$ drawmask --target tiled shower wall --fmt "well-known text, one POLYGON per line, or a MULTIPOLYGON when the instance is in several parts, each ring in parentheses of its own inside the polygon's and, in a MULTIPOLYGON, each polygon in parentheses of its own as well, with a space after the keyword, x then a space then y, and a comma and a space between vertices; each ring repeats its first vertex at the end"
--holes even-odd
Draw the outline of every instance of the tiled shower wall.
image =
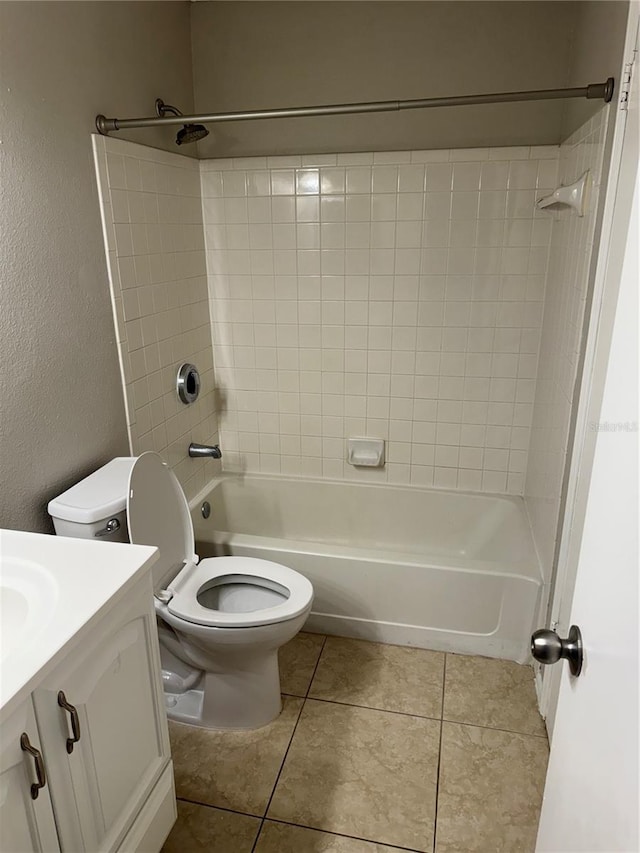
POLYGON ((131 453, 155 450, 171 465, 189 498, 194 496, 220 467, 215 461, 188 458, 187 448, 191 440, 207 443, 217 443, 212 352, 203 233, 199 169, 197 160, 128 142, 95 135, 93 139, 109 275, 125 395, 131 453), (177 367, 185 361, 197 364, 203 384, 198 401, 187 407, 178 400, 175 388, 177 367))
POLYGON ((560 175, 556 147, 387 153, 201 162, 119 140, 95 137, 95 150, 132 453, 154 448, 168 460, 191 498, 220 467, 214 462, 188 459, 188 441, 218 442, 216 411, 221 413, 225 469, 272 471, 521 493, 526 473, 526 498, 546 576, 551 568, 594 229, 594 214, 601 171, 606 109, 571 137, 561 148, 560 175), (571 182, 589 167, 594 182, 586 216, 535 211, 535 199, 561 182, 571 182), (387 439, 387 464, 383 470, 354 469, 344 462, 346 436, 377 435, 387 439), (185 359, 199 364, 204 388, 197 405, 184 408, 175 395, 175 370, 185 359), (544 319, 542 310, 548 252, 554 220, 544 319), (201 200, 208 257, 209 289, 207 293, 201 200), (211 326, 216 354, 216 378, 213 373, 211 326))
POLYGON ((558 147, 534 147, 349 154, 201 161, 201 173, 206 247, 221 434, 225 469, 359 479, 518 494, 524 489, 553 215, 535 209, 535 199, 556 187, 558 147), (387 440, 387 465, 382 469, 357 469, 345 463, 346 437, 377 436, 387 440))
POLYGON ((604 143, 609 107, 605 107, 562 144, 560 151, 559 183, 571 184, 588 169, 590 173, 586 212, 583 218, 568 210, 555 213, 544 313, 540 354, 525 491, 525 498, 545 580, 551 579, 570 426, 575 383, 583 338, 583 327, 594 235, 595 221, 603 163, 604 143))

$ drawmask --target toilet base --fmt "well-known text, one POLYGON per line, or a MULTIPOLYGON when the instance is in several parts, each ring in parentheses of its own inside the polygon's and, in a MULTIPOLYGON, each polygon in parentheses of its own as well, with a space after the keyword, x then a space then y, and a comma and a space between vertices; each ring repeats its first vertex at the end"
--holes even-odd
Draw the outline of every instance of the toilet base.
POLYGON ((168 719, 195 726, 202 726, 202 709, 204 693, 203 689, 192 689, 182 693, 172 693, 165 691, 165 706, 168 719))
POLYGON ((305 622, 311 607, 310 601, 308 608, 294 619, 262 625, 239 628, 221 628, 186 622, 174 616, 164 605, 156 603, 167 716, 171 719, 194 726, 222 730, 250 730, 266 726, 278 716, 282 707, 277 650, 296 635, 305 622))
POLYGON ((172 720, 194 726, 220 730, 248 730, 260 728, 272 722, 279 714, 282 708, 277 650, 269 654, 264 654, 252 660, 251 666, 222 673, 205 672, 197 687, 178 693, 165 691, 165 704, 167 717, 172 720))

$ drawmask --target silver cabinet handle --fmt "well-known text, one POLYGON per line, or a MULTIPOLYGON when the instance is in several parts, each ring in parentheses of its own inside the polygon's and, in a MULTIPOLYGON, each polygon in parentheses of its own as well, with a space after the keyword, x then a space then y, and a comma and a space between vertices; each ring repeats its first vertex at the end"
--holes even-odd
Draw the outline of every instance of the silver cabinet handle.
POLYGON ((39 749, 30 744, 29 738, 26 732, 23 732, 20 739, 20 745, 22 750, 27 752, 34 758, 37 783, 31 784, 31 796, 34 800, 38 798, 39 790, 46 786, 46 773, 42 754, 39 749))
POLYGON ((580 630, 577 626, 571 625, 567 639, 561 639, 555 631, 547 629, 541 629, 534 632, 531 638, 531 653, 535 660, 546 665, 555 663, 564 658, 568 661, 571 674, 575 676, 580 675, 583 661, 583 644, 580 630))
POLYGON ((68 702, 63 691, 59 691, 57 699, 59 706, 70 714, 71 721, 72 737, 66 739, 66 749, 68 754, 72 753, 74 748, 74 744, 79 741, 81 735, 79 717, 77 710, 73 705, 68 702))
POLYGON ((107 523, 105 527, 101 530, 97 531, 94 535, 94 537, 103 537, 115 532, 120 529, 120 521, 116 518, 111 518, 107 523))

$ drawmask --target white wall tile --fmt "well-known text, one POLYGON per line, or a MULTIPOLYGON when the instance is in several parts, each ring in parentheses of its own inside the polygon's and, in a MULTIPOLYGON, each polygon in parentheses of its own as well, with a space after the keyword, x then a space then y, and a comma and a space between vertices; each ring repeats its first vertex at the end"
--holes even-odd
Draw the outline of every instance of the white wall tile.
MULTIPOLYGON (((526 313, 527 321, 541 327, 540 357, 535 376, 533 364, 537 342, 532 329, 522 336, 521 352, 530 354, 519 365, 519 376, 526 377, 528 383, 519 387, 514 422, 520 427, 513 433, 509 480, 514 484, 524 482, 524 493, 544 576, 549 581, 552 575, 563 480, 569 436, 574 387, 580 355, 590 265, 592 260, 598 185, 601 179, 604 130, 609 119, 609 109, 607 105, 560 146, 559 161, 552 157, 553 149, 538 152, 537 189, 551 190, 558 184, 571 184, 588 168, 593 182, 588 211, 580 218, 569 211, 550 214, 533 221, 532 246, 546 240, 549 223, 553 223, 546 289, 542 273, 527 288, 527 295, 537 298, 530 313, 526 313), (532 431, 527 461, 523 454, 529 424, 532 431), (541 299, 545 292, 544 313, 541 299)), ((534 258, 533 265, 537 271, 541 268, 540 258, 534 258)))
MULTIPOLYGON (((365 474, 345 464, 345 438, 354 431, 390 438, 387 467, 375 476, 388 481, 461 489, 522 492, 532 405, 550 228, 535 212, 535 198, 540 182, 555 179, 557 148, 542 147, 538 156, 527 148, 340 154, 319 158, 268 158, 266 164, 246 160, 201 162, 203 208, 215 352, 219 352, 217 382, 227 401, 221 424, 225 467, 361 479, 365 474)), ((119 217, 131 215, 122 198, 117 200, 119 217)), ((125 280, 130 280, 123 253, 125 280)))
MULTIPOLYGON (((197 161, 120 140, 109 140, 106 153, 98 151, 98 171, 104 219, 109 219, 114 241, 114 253, 107 255, 126 404, 131 451, 156 450, 171 465, 190 499, 204 485, 205 461, 187 458, 189 440, 217 443, 218 437, 213 397, 214 381, 202 207, 206 207, 209 226, 206 238, 213 250, 225 237, 224 178, 227 193, 243 193, 244 173, 219 169, 202 171, 202 198, 197 161), (201 398, 191 408, 178 403, 174 388, 176 370, 184 360, 198 364, 202 380, 201 398)), ((207 465, 207 477, 220 465, 207 465)))

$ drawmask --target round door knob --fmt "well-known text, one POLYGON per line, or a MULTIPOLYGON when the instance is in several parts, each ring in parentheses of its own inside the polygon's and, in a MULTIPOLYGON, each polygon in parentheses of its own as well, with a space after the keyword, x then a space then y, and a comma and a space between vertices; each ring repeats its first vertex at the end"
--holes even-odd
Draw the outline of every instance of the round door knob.
POLYGON ((535 660, 546 665, 555 663, 562 658, 562 641, 555 631, 548 629, 541 629, 534 632, 531 639, 531 652, 535 660))
POLYGON ((531 638, 531 653, 535 660, 544 665, 553 664, 564 658, 568 661, 571 674, 577 676, 581 673, 583 658, 583 649, 581 633, 577 626, 571 625, 567 639, 561 639, 555 631, 547 629, 541 629, 534 632, 531 638))

